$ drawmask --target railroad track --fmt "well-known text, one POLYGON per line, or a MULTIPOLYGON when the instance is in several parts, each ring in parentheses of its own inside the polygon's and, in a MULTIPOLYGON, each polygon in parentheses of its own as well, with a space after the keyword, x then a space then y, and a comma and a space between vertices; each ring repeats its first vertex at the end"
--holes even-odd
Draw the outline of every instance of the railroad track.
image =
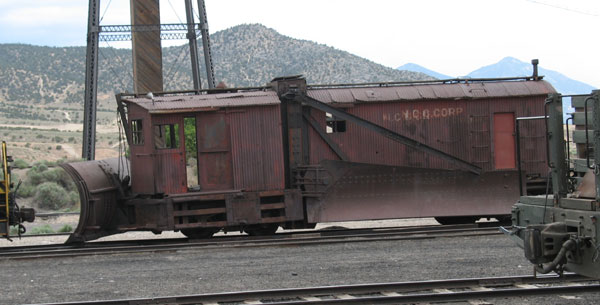
POLYGON ((501 234, 496 227, 479 227, 475 225, 464 225, 444 226, 435 225, 431 226, 407 227, 367 229, 321 230, 317 231, 286 232, 264 237, 251 237, 243 235, 235 236, 220 236, 202 240, 194 240, 185 238, 132 240, 93 242, 82 244, 67 245, 63 244, 5 247, 0 248, 0 259, 30 259, 39 258, 128 253, 173 251, 196 248, 208 249, 213 248, 227 248, 281 246, 291 246, 359 242, 429 239, 436 238, 493 235, 501 234))
MULTIPOLYGON (((560 294, 579 294, 600 291, 600 285, 598 280, 593 280, 572 274, 566 274, 562 277, 554 276, 520 276, 423 281, 316 287, 234 292, 161 297, 81 302, 76 304, 179 304, 264 304, 277 305, 300 304, 395 304, 433 302, 452 302, 528 296, 560 294)), ((51 303, 56 305, 71 303, 51 303)))
POLYGON ((80 215, 80 212, 53 212, 51 213, 36 213, 36 217, 43 218, 47 218, 65 216, 76 215, 80 215))

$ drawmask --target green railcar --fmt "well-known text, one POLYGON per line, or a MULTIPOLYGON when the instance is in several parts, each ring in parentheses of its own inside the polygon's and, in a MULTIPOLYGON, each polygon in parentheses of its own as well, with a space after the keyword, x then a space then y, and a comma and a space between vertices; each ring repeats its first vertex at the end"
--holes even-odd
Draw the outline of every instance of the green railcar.
POLYGON ((508 229, 503 228, 504 233, 512 237, 523 250, 526 257, 534 266, 535 272, 544 273, 569 271, 592 277, 600 277, 600 165, 598 161, 600 157, 600 90, 594 90, 591 95, 581 96, 572 96, 572 103, 576 111, 567 121, 568 125, 563 123, 563 97, 559 94, 551 94, 545 102, 547 113, 545 117, 547 129, 548 165, 551 175, 551 184, 547 188, 552 190, 545 195, 531 196, 522 196, 512 209, 512 228, 508 229))

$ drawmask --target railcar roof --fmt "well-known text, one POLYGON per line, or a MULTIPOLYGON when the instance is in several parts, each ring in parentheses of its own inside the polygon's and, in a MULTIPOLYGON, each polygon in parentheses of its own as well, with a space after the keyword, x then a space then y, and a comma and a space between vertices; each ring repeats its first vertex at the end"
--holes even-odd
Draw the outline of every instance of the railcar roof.
MULTIPOLYGON (((545 95, 556 92, 550 83, 541 80, 539 81, 472 81, 453 83, 436 83, 389 85, 368 85, 355 87, 349 86, 319 86, 309 87, 308 92, 309 96, 325 103, 333 104, 408 101, 427 100, 439 100, 475 99, 545 95)), ((259 106, 280 104, 276 91, 266 88, 260 90, 241 91, 233 93, 226 93, 191 95, 180 95, 160 96, 152 98, 145 97, 129 98, 124 98, 125 102, 137 104, 151 113, 165 113, 207 111, 230 107, 259 106)))
POLYGON ((398 86, 362 88, 316 88, 308 91, 308 95, 325 103, 358 103, 404 101, 429 100, 440 100, 473 99, 530 96, 535 95, 545 95, 556 92, 550 83, 543 81, 497 81, 493 82, 479 81, 474 82, 454 83, 413 84, 398 86))
POLYGON ((146 97, 132 98, 125 98, 124 101, 136 104, 146 109, 151 113, 191 112, 202 111, 209 111, 221 108, 251 106, 272 105, 279 104, 280 102, 276 92, 272 90, 260 90, 256 91, 252 91, 228 93, 190 95, 182 95, 162 96, 151 98, 146 97))

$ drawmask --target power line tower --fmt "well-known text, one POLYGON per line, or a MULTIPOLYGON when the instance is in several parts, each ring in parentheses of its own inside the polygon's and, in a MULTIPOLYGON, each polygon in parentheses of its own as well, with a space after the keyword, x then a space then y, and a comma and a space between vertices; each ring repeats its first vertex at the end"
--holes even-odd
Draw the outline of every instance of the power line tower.
POLYGON ((158 92, 163 91, 162 73, 162 54, 161 41, 169 39, 188 39, 190 48, 190 55, 194 90, 200 90, 201 86, 197 44, 198 33, 202 38, 208 85, 210 89, 215 88, 209 32, 204 0, 197 0, 199 23, 195 22, 191 0, 185 0, 187 24, 160 24, 159 0, 130 0, 131 8, 131 25, 100 25, 100 0, 89 0, 88 28, 87 35, 86 66, 84 104, 84 117, 82 157, 88 160, 95 160, 95 143, 97 99, 98 64, 99 41, 132 41, 134 93, 158 92))

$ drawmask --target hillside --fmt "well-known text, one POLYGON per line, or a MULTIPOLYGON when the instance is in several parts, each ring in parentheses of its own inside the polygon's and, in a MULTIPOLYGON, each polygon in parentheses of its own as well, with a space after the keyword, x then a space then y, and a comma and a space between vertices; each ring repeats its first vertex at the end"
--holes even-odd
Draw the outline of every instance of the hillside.
MULTIPOLYGON (((426 74, 391 69, 337 49, 305 40, 299 40, 284 36, 269 28, 256 24, 246 24, 230 28, 211 35, 216 82, 223 81, 230 87, 241 86, 261 86, 278 76, 303 74, 309 83, 338 83, 400 81, 430 79, 426 74)), ((6 123, 31 125, 34 121, 46 121, 79 123, 83 117, 82 113, 85 67, 85 47, 49 47, 15 44, 0 44, 0 108, 6 123)), ((114 112, 114 93, 132 91, 131 50, 127 49, 101 48, 99 59, 99 110, 109 112, 114 112)), ((192 89, 192 84, 187 43, 183 42, 181 46, 163 48, 163 65, 165 90, 192 89)), ((114 117, 102 119, 101 123, 109 123, 114 117)), ((201 76, 205 75, 203 66, 201 76)))

